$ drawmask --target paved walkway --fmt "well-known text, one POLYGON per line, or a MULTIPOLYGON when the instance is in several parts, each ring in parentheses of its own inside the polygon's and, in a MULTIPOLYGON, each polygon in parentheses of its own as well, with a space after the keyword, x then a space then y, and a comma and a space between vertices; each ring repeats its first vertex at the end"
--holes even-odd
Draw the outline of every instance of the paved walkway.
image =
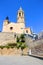
POLYGON ((0 65, 43 65, 43 60, 38 59, 33 57, 27 56, 0 56, 0 65))

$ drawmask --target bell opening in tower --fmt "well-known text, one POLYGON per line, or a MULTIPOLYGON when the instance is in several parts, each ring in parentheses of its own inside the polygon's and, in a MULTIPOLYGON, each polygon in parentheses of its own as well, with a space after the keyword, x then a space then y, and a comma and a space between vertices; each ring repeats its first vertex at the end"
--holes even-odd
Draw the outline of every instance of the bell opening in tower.
POLYGON ((21 16, 21 13, 19 13, 19 16, 21 16))

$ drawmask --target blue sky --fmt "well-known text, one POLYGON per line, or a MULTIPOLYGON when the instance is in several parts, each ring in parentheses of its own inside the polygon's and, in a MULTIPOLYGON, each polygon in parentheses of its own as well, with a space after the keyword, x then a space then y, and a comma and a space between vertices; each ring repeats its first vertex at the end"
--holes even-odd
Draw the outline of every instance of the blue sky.
POLYGON ((0 32, 2 30, 3 20, 7 17, 5 16, 9 16, 9 20, 15 22, 17 21, 17 12, 20 7, 21 6, 24 11, 25 15, 26 28, 27 27, 31 27, 31 29, 32 29, 34 33, 38 33, 43 30, 43 0, 0 0, 0 32))

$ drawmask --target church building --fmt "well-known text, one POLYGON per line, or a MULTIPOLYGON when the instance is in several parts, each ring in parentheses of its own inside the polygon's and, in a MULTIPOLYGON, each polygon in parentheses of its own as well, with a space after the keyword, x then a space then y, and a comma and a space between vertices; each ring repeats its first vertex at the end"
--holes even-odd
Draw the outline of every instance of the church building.
POLYGON ((26 28, 25 23, 24 11, 23 11, 21 7, 20 8, 18 11, 17 18, 17 22, 16 23, 12 22, 9 22, 9 20, 7 16, 3 23, 2 33, 3 32, 13 32, 17 34, 31 34, 32 32, 30 28, 31 27, 26 28))

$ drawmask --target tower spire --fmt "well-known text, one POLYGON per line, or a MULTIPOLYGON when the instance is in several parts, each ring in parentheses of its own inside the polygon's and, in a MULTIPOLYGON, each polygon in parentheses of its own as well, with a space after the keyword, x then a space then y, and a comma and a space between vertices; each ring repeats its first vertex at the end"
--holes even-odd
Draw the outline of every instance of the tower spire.
POLYGON ((20 5, 20 10, 22 10, 22 7, 20 5))

